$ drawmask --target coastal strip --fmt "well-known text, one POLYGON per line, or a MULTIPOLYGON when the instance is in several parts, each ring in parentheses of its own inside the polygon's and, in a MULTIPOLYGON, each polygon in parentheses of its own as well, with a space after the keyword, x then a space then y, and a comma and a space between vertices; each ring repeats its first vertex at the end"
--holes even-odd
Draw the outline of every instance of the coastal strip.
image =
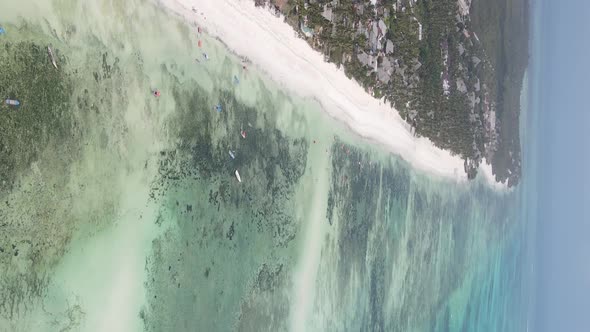
MULTIPOLYGON (((325 62, 323 56, 298 37, 290 26, 284 22, 283 17, 274 15, 269 11, 255 6, 253 1, 213 0, 158 0, 160 5, 183 18, 190 24, 196 23, 203 31, 223 41, 229 49, 239 55, 247 58, 258 68, 287 89, 302 97, 315 99, 330 116, 341 122, 363 138, 383 146, 387 150, 400 156, 418 170, 463 182, 467 179, 462 158, 434 146, 428 138, 414 136, 410 126, 399 116, 398 112, 386 103, 372 97, 356 82, 346 77, 345 73, 333 64, 325 62)), ((495 188, 505 188, 504 184, 496 183, 491 172, 483 171, 483 175, 495 188)))

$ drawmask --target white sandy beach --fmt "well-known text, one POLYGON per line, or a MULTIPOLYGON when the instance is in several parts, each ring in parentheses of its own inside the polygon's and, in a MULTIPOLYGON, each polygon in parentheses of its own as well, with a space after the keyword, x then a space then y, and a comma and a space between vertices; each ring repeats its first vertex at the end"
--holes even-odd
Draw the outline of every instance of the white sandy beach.
MULTIPOLYGON (((462 181, 467 179, 462 159, 434 146, 429 139, 415 137, 411 132, 411 128, 391 106, 372 97, 356 82, 347 78, 343 71, 338 69, 335 65, 325 62, 322 55, 311 48, 304 40, 300 39, 282 17, 276 17, 268 9, 255 7, 253 0, 159 0, 160 4, 182 17, 191 24, 196 23, 207 33, 223 41, 229 49, 241 56, 246 57, 258 68, 287 89, 302 97, 316 99, 329 115, 343 123, 360 136, 377 143, 406 160, 415 168, 433 174, 462 181)), ((506 186, 495 182, 489 164, 481 167, 482 175, 495 187, 500 188, 506 186)))

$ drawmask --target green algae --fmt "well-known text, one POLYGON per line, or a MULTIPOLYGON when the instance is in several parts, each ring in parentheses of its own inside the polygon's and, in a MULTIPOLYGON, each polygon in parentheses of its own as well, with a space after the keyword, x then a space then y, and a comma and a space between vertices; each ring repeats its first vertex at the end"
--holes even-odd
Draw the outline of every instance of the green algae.
MULTIPOLYGON (((109 218, 102 218, 115 213, 114 204, 115 197, 97 197, 97 187, 108 186, 109 180, 96 178, 109 173, 84 170, 79 161, 89 159, 99 156, 91 150, 108 151, 108 139, 102 125, 110 121, 113 98, 107 98, 112 93, 104 88, 121 78, 115 67, 107 62, 110 58, 104 53, 102 67, 89 65, 85 68, 74 65, 66 54, 71 50, 57 40, 44 34, 37 25, 22 21, 12 30, 11 39, 0 40, 0 97, 16 99, 21 103, 19 107, 0 106, 0 268, 3 272, 0 277, 0 326, 30 312, 45 294, 52 270, 66 252, 71 239, 79 228, 87 222, 99 225, 109 218), (53 49, 58 65, 58 70, 51 63, 46 47, 52 43, 56 44, 53 49), (87 69, 95 68, 102 78, 92 84, 92 77, 87 69)), ((104 162, 110 159, 97 157, 104 162)), ((88 62, 98 62, 87 58, 88 62)))
POLYGON ((69 145, 70 139, 74 132, 73 118, 70 113, 70 98, 73 89, 71 78, 62 70, 57 70, 51 65, 46 47, 33 42, 21 42, 15 43, 7 42, 0 46, 0 95, 3 100, 8 98, 19 100, 21 104, 17 107, 8 106, 3 103, 0 107, 0 180, 3 184, 3 189, 9 189, 14 185, 18 172, 29 167, 32 162, 40 157, 41 152, 48 146, 52 145, 58 148, 56 152, 67 158, 74 158, 72 149, 69 145))
POLYGON ((294 229, 292 225, 294 222, 290 216, 282 212, 286 207, 280 204, 283 199, 293 194, 293 187, 304 172, 306 165, 308 144, 306 138, 288 138, 264 115, 260 117, 254 108, 240 105, 232 94, 226 91, 218 93, 219 99, 225 110, 217 114, 213 108, 214 102, 200 88, 194 88, 189 92, 175 92, 175 97, 177 113, 172 118, 170 126, 173 136, 179 138, 179 144, 172 150, 161 152, 160 171, 162 179, 153 186, 159 190, 187 179, 219 183, 219 186, 209 191, 209 203, 214 205, 218 211, 229 206, 238 207, 245 202, 253 203, 247 215, 255 219, 259 229, 273 228, 277 245, 284 246, 293 238, 294 229), (235 181, 234 170, 240 170, 244 181, 239 190, 229 184, 235 181), (247 132, 247 138, 243 139, 240 135, 242 128, 247 132), (235 151, 236 158, 232 159, 229 155, 229 150, 235 151))
MULTIPOLYGON (((402 161, 379 161, 369 152, 335 139, 332 149, 332 178, 327 215, 337 243, 333 255, 347 258, 335 261, 328 259, 320 285, 333 282, 336 289, 348 289, 354 285, 363 289, 362 296, 351 298, 345 293, 337 293, 329 300, 319 300, 337 304, 340 313, 352 310, 348 315, 338 316, 343 320, 336 325, 356 329, 382 331, 428 330, 426 322, 435 322, 440 313, 448 309, 447 299, 456 293, 471 292, 470 278, 474 268, 502 243, 502 231, 515 220, 510 202, 515 196, 496 193, 480 183, 465 185, 438 183, 413 173, 402 161)), ((331 253, 322 253, 329 257, 331 253)))
POLYGON ((293 241, 299 232, 301 220, 297 220, 293 209, 295 187, 306 169, 308 144, 304 137, 291 137, 278 130, 273 120, 253 108, 240 104, 230 91, 219 91, 215 93, 224 110, 218 114, 213 107, 217 102, 197 87, 188 91, 179 89, 175 91, 176 111, 170 120, 169 128, 173 137, 178 137, 178 144, 160 154, 159 180, 153 184, 152 198, 162 203, 159 220, 174 221, 173 228, 153 244, 153 255, 146 266, 150 276, 147 286, 150 295, 149 304, 140 314, 148 331, 156 331, 164 329, 185 330, 190 327, 205 329, 225 329, 240 325, 255 326, 265 319, 272 326, 284 326, 288 312, 288 298, 281 292, 288 285, 288 277, 292 264, 288 264, 289 252, 293 250, 293 241), (275 298, 281 309, 271 311, 282 319, 255 309, 274 303, 269 298, 275 298), (233 175, 236 168, 241 171, 243 182, 239 184, 233 175), (240 137, 240 129, 247 130, 247 139, 240 137), (235 150, 236 158, 232 159, 227 152, 235 150))
POLYGON ((0 327, 9 330, 90 330, 98 328, 132 330, 288 330, 294 311, 309 308, 302 325, 309 330, 446 330, 455 325, 463 307, 480 300, 484 309, 492 291, 501 292, 499 278, 487 272, 496 247, 502 245, 508 211, 504 211, 506 200, 477 184, 458 185, 414 173, 405 163, 369 149, 356 138, 337 134, 332 122, 320 122, 317 107, 290 98, 252 71, 234 87, 232 77, 241 67, 236 59, 204 41, 212 60, 196 65, 193 58, 201 56, 191 29, 141 1, 115 2, 88 2, 64 1, 59 15, 81 16, 70 23, 65 17, 61 28, 47 29, 49 35, 67 40, 66 46, 51 39, 59 58, 60 69, 55 71, 42 52, 48 36, 21 38, 37 45, 39 59, 68 85, 69 133, 57 144, 61 129, 13 175, 14 184, 8 195, 9 206, 0 207, 7 249, 0 256, 2 265, 0 327), (154 86, 163 90, 160 99, 148 94, 154 86), (317 271, 304 265, 318 257, 317 271), (121 20, 124 11, 133 12, 131 20, 121 20), (218 114, 212 106, 221 102, 224 111, 218 114), (236 182, 234 170, 239 169, 243 183, 236 182), (309 282, 299 276, 310 270, 309 282), (229 149, 237 152, 235 161, 228 154, 229 149), (240 129, 247 131, 247 139, 240 138, 240 129), (311 298, 299 302, 301 292, 311 298))
POLYGON ((47 264, 52 264, 64 249, 54 247, 55 243, 66 243, 70 235, 69 231, 59 234, 45 218, 51 215, 63 215, 63 210, 58 205, 60 201, 52 197, 54 193, 63 189, 66 176, 53 170, 66 168, 79 153, 79 146, 72 138, 76 133, 73 118, 70 113, 70 96, 73 89, 72 78, 63 71, 57 70, 50 63, 46 46, 33 41, 0 42, 0 98, 18 99, 21 103, 19 107, 0 106, 0 231, 0 268, 3 272, 0 281, 0 315, 11 318, 25 307, 25 302, 33 303, 43 292, 48 280, 45 268, 47 264), (24 179, 32 174, 33 178, 51 174, 42 183, 45 193, 24 179), (48 169, 39 168, 38 159, 45 159, 48 169), (22 191, 21 195, 9 195, 14 191, 22 191))

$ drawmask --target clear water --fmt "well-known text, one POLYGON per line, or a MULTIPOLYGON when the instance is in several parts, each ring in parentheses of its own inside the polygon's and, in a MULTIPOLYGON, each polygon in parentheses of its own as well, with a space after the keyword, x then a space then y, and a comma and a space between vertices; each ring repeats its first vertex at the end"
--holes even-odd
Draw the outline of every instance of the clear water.
POLYGON ((290 95, 251 68, 244 72, 240 59, 230 53, 217 41, 197 34, 197 29, 167 15, 147 1, 30 1, 22 4, 11 0, 0 3, 0 21, 7 32, 0 45, 25 40, 54 47, 65 79, 73 84, 67 117, 76 133, 58 142, 39 142, 37 148, 42 152, 34 164, 19 170, 19 185, 3 193, 12 204, 0 207, 1 217, 13 224, 13 242, 32 244, 18 256, 1 260, 6 271, 0 285, 4 300, 0 305, 0 325, 9 330, 158 331, 245 330, 506 331, 523 330, 528 295, 525 274, 528 243, 520 207, 527 196, 524 186, 510 193, 496 193, 479 180, 461 185, 413 171, 406 163, 367 144, 321 113, 317 104, 290 95), (69 146, 77 152, 66 163, 58 147, 69 146), (150 93, 155 87, 162 92, 158 99, 150 93), (236 169, 241 173, 242 184, 233 176, 236 169), (51 188, 47 183, 57 178, 62 181, 51 188), (218 102, 224 106, 220 114, 213 108, 218 102), (17 214, 21 223, 12 223, 17 214))

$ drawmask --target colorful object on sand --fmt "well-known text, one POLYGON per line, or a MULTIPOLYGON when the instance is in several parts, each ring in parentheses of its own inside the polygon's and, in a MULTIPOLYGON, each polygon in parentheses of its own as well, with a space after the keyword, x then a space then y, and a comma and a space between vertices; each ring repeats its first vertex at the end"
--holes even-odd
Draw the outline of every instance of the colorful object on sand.
POLYGON ((156 97, 160 97, 161 96, 161 92, 160 91, 156 89, 156 90, 153 91, 153 95, 156 97))
POLYGON ((200 40, 198 40, 198 46, 199 48, 202 47, 202 41, 200 40))
POLYGON ((222 106, 221 104, 217 104, 216 106, 215 104, 215 108, 217 112, 221 112, 222 110, 222 106))
POLYGON ((7 32, 3 29, 5 28, 0 27, 0 35, 2 35, 6 33, 7 32))

